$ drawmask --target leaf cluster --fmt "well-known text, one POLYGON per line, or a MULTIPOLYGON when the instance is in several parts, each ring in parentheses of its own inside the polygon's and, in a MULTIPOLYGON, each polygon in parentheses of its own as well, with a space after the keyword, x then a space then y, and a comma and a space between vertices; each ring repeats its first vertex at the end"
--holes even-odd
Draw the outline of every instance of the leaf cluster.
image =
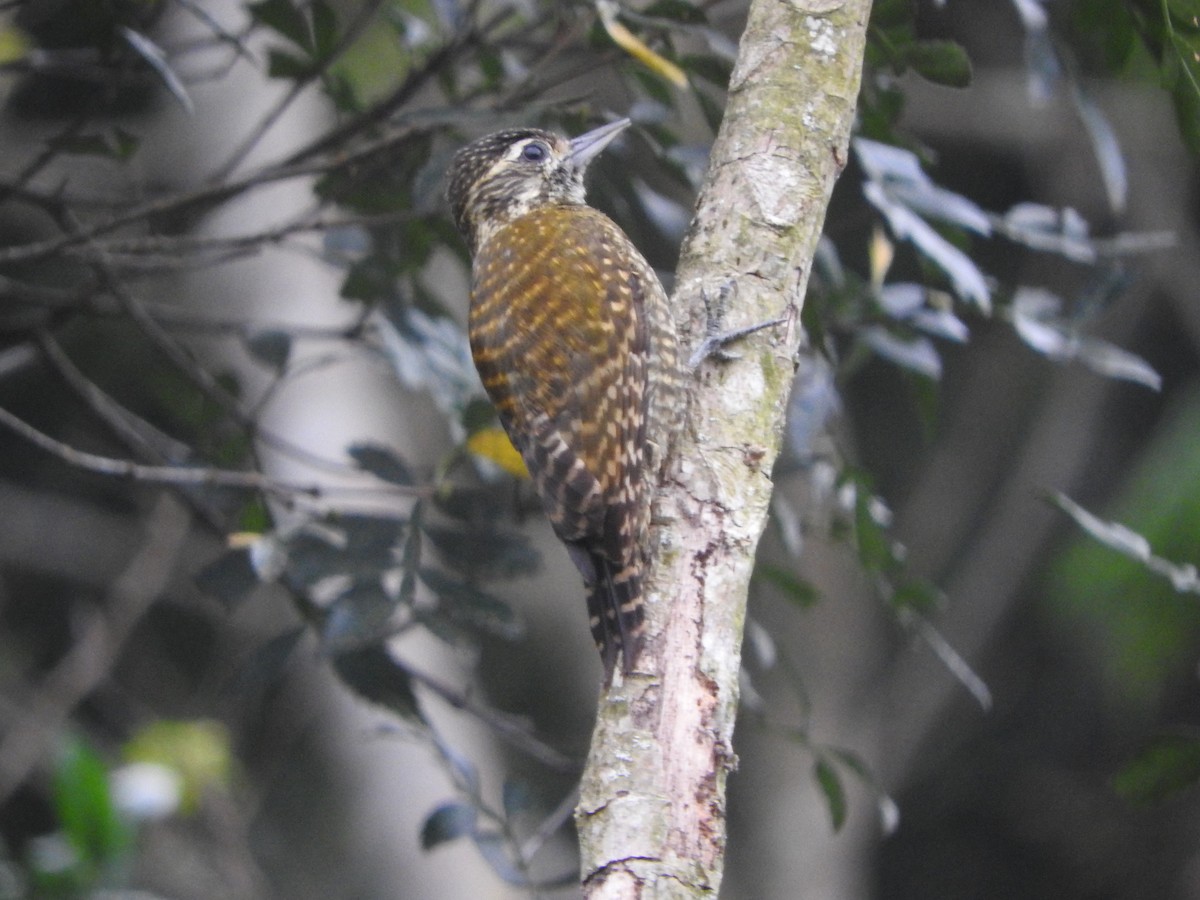
POLYGON ((1200 153, 1200 5, 1193 0, 1170 0, 1163 2, 1148 0, 1125 0, 1115 3, 1098 0, 1075 0, 1072 11, 1072 24, 1082 38, 1085 47, 1106 70, 1150 75, 1171 95, 1181 135, 1193 153, 1200 153))

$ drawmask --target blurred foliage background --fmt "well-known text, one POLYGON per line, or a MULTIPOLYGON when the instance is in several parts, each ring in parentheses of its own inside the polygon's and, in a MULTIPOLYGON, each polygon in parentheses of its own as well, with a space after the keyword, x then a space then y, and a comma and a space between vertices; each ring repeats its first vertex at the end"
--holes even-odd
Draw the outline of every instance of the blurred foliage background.
MULTIPOLYGON (((744 2, 456 2, 452 0, 4 0, 0 15, 0 898, 138 890, 157 897, 568 897, 577 893, 570 815, 600 679, 577 578, 545 525, 481 395, 463 339, 468 262, 442 202, 444 167, 458 145, 495 127, 533 123, 575 133, 612 115, 631 115, 636 128, 592 168, 592 198, 627 230, 669 284, 746 15, 744 2)), ((1194 1, 880 0, 875 5, 854 147, 830 209, 804 312, 812 347, 800 361, 770 530, 761 549, 750 610, 724 896, 751 898, 1188 898, 1200 896, 1200 707, 1197 703, 1200 471, 1200 322, 1195 152, 1200 148, 1200 9, 1194 1)))

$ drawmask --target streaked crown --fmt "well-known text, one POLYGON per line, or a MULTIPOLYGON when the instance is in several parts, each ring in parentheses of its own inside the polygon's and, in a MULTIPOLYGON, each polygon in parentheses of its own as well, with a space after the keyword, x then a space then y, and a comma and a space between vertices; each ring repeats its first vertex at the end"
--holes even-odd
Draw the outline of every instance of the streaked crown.
POLYGON ((544 205, 580 205, 585 203, 584 176, 589 163, 630 121, 622 119, 588 132, 572 140, 540 129, 515 129, 498 132, 476 140, 457 153, 450 166, 447 195, 456 224, 473 253, 496 228, 544 205))

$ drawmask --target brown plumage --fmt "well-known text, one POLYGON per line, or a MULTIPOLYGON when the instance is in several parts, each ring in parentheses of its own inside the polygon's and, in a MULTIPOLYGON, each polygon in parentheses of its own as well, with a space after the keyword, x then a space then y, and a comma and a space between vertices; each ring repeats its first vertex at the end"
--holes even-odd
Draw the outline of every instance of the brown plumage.
POLYGON ((585 204, 583 177, 588 162, 629 122, 623 119, 572 140, 533 128, 505 131, 479 139, 456 154, 450 170, 448 195, 457 224, 474 254, 469 332, 474 361, 505 429, 526 463, 555 532, 565 543, 587 586, 592 631, 610 681, 620 651, 625 673, 631 671, 641 647, 644 625, 642 582, 651 509, 651 495, 678 418, 679 377, 678 349, 666 296, 651 267, 613 221, 585 204))

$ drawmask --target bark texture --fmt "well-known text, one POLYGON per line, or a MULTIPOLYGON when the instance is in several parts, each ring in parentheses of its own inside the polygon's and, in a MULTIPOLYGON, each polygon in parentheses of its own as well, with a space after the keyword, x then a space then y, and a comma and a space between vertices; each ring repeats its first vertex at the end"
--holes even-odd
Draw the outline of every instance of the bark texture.
POLYGON ((681 253, 673 304, 686 347, 698 345, 712 321, 721 331, 781 317, 787 321, 738 343, 739 361, 705 361, 695 373, 687 425, 677 441, 672 472, 658 499, 657 557, 648 582, 648 639, 638 669, 602 697, 576 818, 580 837, 584 893, 587 898, 715 897, 723 874, 726 776, 737 764, 732 748, 745 603, 757 543, 764 527, 772 487, 770 473, 781 442, 786 405, 802 337, 799 320, 809 270, 834 182, 844 166, 860 76, 870 0, 754 0, 729 88, 727 107, 690 232, 681 253))

